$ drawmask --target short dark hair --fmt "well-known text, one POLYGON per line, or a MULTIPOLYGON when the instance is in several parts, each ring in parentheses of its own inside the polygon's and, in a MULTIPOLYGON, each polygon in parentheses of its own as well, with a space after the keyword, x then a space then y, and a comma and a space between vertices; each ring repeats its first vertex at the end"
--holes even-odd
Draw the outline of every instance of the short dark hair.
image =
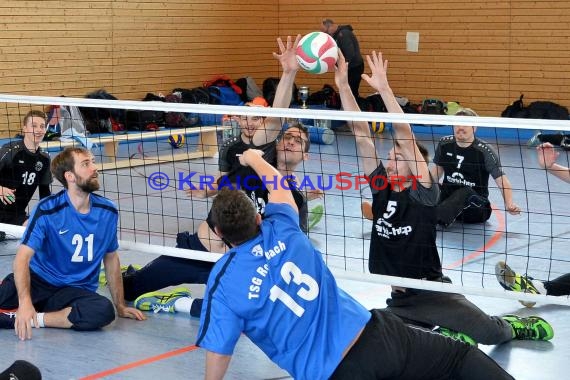
MULTIPOLYGON (((421 143, 419 141, 415 140, 417 146, 421 154, 425 161, 425 162, 429 164, 429 152, 427 148, 421 143)), ((401 146, 397 139, 396 141, 395 139, 394 145, 399 148, 401 148, 401 146)))
POLYGON ((55 156, 51 162, 51 171, 53 175, 67 190, 68 184, 65 178, 65 172, 69 171, 73 171, 75 163, 74 153, 79 154, 89 154, 89 150, 79 147, 67 147, 61 152, 55 156))
POLYGON ((47 121, 47 117, 46 113, 40 110, 30 110, 25 116, 23 120, 23 125, 25 126, 30 118, 35 117, 41 118, 45 121, 47 121))
POLYGON ((335 24, 333 20, 329 18, 326 18, 322 20, 322 25, 324 25, 328 27, 329 26, 335 24))
POLYGON ((252 201, 243 191, 226 188, 222 188, 218 193, 213 202, 211 209, 212 224, 219 229, 224 239, 230 242, 233 246, 238 245, 254 237, 258 231, 256 220, 257 211, 252 201))
POLYGON ((302 153, 306 153, 309 151, 311 143, 310 141, 310 137, 308 128, 306 126, 299 122, 295 122, 291 124, 287 127, 287 129, 282 133, 286 133, 290 128, 296 128, 300 130, 305 136, 306 138, 306 142, 304 145, 304 152, 302 153))

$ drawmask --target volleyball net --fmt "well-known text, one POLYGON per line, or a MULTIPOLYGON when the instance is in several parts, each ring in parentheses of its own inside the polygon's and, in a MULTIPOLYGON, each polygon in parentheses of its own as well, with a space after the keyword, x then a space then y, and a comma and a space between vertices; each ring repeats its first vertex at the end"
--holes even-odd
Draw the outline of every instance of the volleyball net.
MULTIPOLYGON (((187 194, 187 189, 212 187, 219 174, 218 153, 224 139, 237 132, 234 118, 242 117, 248 120, 261 117, 279 118, 283 126, 299 122, 309 127, 310 148, 309 159, 302 161, 295 170, 298 183, 306 190, 322 190, 324 196, 308 201, 308 236, 337 277, 400 286, 546 303, 570 305, 570 298, 508 292, 500 288, 495 275, 495 264, 503 260, 516 271, 542 281, 548 281, 570 272, 570 258, 567 253, 570 236, 570 209, 566 207, 570 185, 556 178, 538 165, 536 148, 527 146, 527 142, 538 130, 558 134, 570 130, 570 121, 517 119, 417 114, 398 114, 293 108, 281 109, 193 104, 0 95, 0 128, 4 133, 2 145, 21 138, 23 117, 31 110, 42 110, 48 113, 48 123, 59 121, 59 130, 51 128, 47 135, 52 139, 42 143, 42 148, 53 156, 67 146, 84 146, 90 149, 99 165, 100 194, 117 203, 120 217, 119 237, 122 250, 157 255, 167 255, 209 261, 218 260, 219 254, 175 248, 177 232, 195 231, 208 215, 212 199, 187 194), (452 279, 453 284, 375 275, 368 273, 368 258, 373 222, 364 217, 362 202, 371 201, 371 190, 363 177, 364 171, 360 162, 351 126, 357 120, 384 125, 383 133, 372 133, 379 157, 385 159, 394 144, 392 124, 404 122, 412 125, 416 139, 427 147, 432 158, 441 137, 453 134, 453 125, 477 126, 476 136, 490 144, 497 153, 513 188, 513 199, 521 208, 520 216, 507 213, 500 189, 489 179, 489 198, 493 207, 492 217, 485 223, 467 224, 459 222, 437 230, 437 244, 445 275, 452 279), (124 115, 125 119, 104 118, 97 121, 100 133, 89 133, 85 114, 106 114, 104 110, 111 114, 124 115), (176 128, 166 128, 166 115, 192 121, 188 125, 176 128), (54 108, 60 110, 54 119, 54 108)), ((23 227, 1 224, 0 229, 15 239, 21 236, 23 227)), ((558 164, 570 167, 566 152, 560 149, 558 164)), ((52 194, 63 187, 54 179, 52 194)), ((29 206, 29 213, 38 201, 34 199, 29 206)))

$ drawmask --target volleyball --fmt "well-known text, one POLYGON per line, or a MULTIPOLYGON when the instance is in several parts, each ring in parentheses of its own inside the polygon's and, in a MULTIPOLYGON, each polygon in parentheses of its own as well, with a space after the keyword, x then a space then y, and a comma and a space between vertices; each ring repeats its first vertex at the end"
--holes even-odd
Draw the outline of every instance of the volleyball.
POLYGON ((180 148, 184 145, 185 139, 184 135, 180 134, 172 134, 174 135, 170 135, 168 140, 171 146, 176 149, 180 148))
POLYGON ((299 64, 305 71, 314 74, 320 74, 333 70, 338 58, 338 48, 336 43, 332 37, 326 33, 320 32, 313 32, 304 36, 300 41, 296 49, 296 57, 299 64))
POLYGON ((383 131, 385 126, 384 122, 379 122, 375 121, 371 123, 371 129, 373 134, 381 134, 383 131))

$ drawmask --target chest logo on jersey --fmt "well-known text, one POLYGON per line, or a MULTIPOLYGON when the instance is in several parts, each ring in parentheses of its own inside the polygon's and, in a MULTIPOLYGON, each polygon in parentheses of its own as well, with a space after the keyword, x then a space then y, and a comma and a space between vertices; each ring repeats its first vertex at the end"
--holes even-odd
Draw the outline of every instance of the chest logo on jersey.
POLYGON ((254 276, 252 277, 248 293, 248 300, 259 298, 259 295, 263 281, 266 276, 268 272, 268 265, 266 262, 263 266, 259 266, 256 271, 254 276))
POLYGON ((406 236, 410 234, 413 230, 412 226, 405 226, 395 227, 389 222, 382 218, 379 218, 376 223, 375 227, 379 236, 385 238, 390 239, 391 237, 406 236))
POLYGON ((251 253, 253 256, 258 257, 263 256, 263 250, 260 244, 258 244, 252 248, 251 253))
POLYGON ((43 168, 43 163, 41 161, 37 161, 35 165, 35 170, 38 172, 42 170, 43 168))
POLYGON ((447 182, 454 184, 462 185, 465 186, 474 187, 476 184, 465 179, 462 173, 456 172, 454 172, 450 177, 448 174, 447 178, 447 182))

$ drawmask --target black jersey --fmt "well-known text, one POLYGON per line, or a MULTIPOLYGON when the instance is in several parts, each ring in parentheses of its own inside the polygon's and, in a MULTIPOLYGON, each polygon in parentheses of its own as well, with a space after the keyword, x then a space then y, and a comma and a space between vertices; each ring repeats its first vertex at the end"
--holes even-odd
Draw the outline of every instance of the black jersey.
POLYGON ((417 181, 410 187, 403 191, 393 191, 382 178, 386 178, 386 170, 381 162, 379 166, 369 177, 380 176, 375 187, 382 190, 376 190, 371 186, 373 197, 373 224, 371 238, 369 258, 369 269, 371 273, 411 278, 431 280, 441 278, 442 274, 441 262, 436 245, 436 220, 435 205, 437 204, 438 192, 437 186, 433 186, 429 189, 424 187, 417 181))
POLYGON ((253 172, 255 174, 251 168, 244 167, 240 164, 238 156, 249 149, 256 149, 264 151, 263 158, 275 168, 277 164, 276 141, 274 141, 258 146, 245 143, 240 136, 237 137, 233 137, 224 141, 220 150, 218 164, 220 173, 228 173, 228 176, 234 176, 243 173, 249 173, 253 172))
MULTIPOLYGON (((264 151, 263 158, 275 168, 277 165, 277 159, 276 140, 259 146, 245 143, 239 136, 225 140, 220 150, 218 163, 220 172, 227 173, 225 178, 222 178, 219 182, 221 187, 232 185, 245 191, 256 207, 259 213, 263 216, 265 211, 265 206, 268 202, 268 191, 261 180, 252 168, 241 166, 238 156, 249 149, 256 149, 264 151)), ((299 211, 299 220, 301 229, 305 232, 307 231, 308 211, 307 202, 303 192, 296 189, 296 186, 289 181, 291 185, 291 189, 294 199, 299 211)))
POLYGON ((444 178, 442 184, 442 189, 441 200, 445 199, 452 193, 462 187, 467 186, 471 187, 480 195, 486 197, 489 195, 488 184, 490 175, 495 179, 503 175, 499 158, 495 151, 485 142, 476 137, 470 146, 464 148, 457 145, 456 140, 454 136, 446 136, 441 139, 437 147, 433 160, 435 164, 442 167, 444 172, 444 178))
POLYGON ((44 152, 39 148, 36 152, 30 152, 25 146, 23 140, 13 141, 4 145, 0 149, 0 186, 7 187, 15 190, 15 202, 9 205, 5 205, 0 201, 0 213, 7 214, 25 214, 26 208, 38 186, 38 185, 49 186, 52 180, 50 169, 50 159, 48 154, 44 152))

